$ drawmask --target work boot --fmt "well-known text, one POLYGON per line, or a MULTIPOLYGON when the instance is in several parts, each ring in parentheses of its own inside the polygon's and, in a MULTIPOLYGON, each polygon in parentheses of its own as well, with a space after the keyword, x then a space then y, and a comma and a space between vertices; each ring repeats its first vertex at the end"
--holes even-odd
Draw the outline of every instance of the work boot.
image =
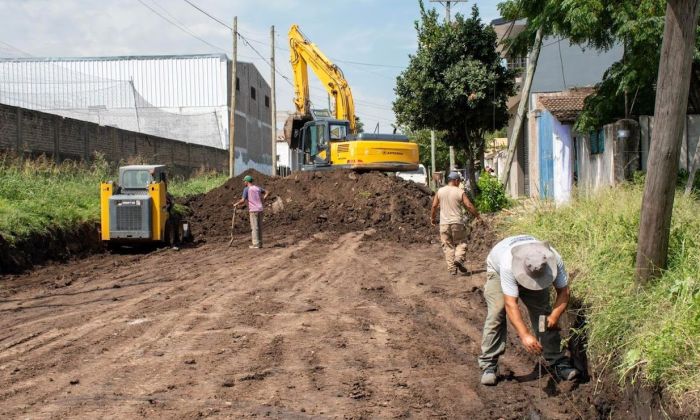
POLYGON ((251 245, 250 244, 249 249, 259 249, 262 247, 258 245, 251 245))
POLYGON ((555 370, 556 376, 562 380, 570 381, 576 378, 579 374, 578 370, 572 367, 567 363, 562 363, 555 366, 555 370))
POLYGON ((480 381, 482 385, 491 386, 492 386, 496 385, 497 381, 497 368, 493 367, 489 367, 484 370, 481 377, 481 381, 480 381))
POLYGON ((459 271, 460 272, 464 274, 468 274, 469 272, 469 270, 464 266, 462 262, 456 261, 455 260, 455 265, 456 267, 459 271))
POLYGON ((451 276, 456 276, 458 275, 458 271, 457 267, 455 267, 448 270, 448 271, 451 276))

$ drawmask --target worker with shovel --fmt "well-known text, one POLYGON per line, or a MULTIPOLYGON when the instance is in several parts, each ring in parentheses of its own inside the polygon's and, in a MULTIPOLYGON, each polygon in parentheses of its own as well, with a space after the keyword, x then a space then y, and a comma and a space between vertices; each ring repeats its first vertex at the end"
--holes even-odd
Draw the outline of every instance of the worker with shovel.
POLYGON ((264 202, 269 194, 266 190, 254 184, 254 178, 250 175, 246 175, 243 180, 245 185, 241 199, 234 204, 234 209, 247 204, 248 206, 252 240, 252 245, 248 248, 255 249, 262 248, 262 232, 263 216, 264 202))
POLYGON ((568 276, 561 257, 558 252, 547 243, 540 241, 528 234, 505 238, 492 249, 487 258, 487 280, 483 290, 488 310, 484 326, 479 364, 482 371, 481 384, 494 386, 497 382, 498 359, 505 351, 507 336, 506 316, 515 328, 525 349, 534 354, 542 354, 548 366, 561 380, 571 380, 577 377, 579 373, 571 364, 561 347, 561 338, 557 322, 568 305, 569 297, 568 276), (534 334, 527 328, 518 305, 518 299, 522 300, 528 311, 533 328, 538 330, 534 334), (556 292, 556 298, 553 310, 550 304, 550 289, 553 285, 556 292), (540 317, 543 321, 538 329, 540 317))
POLYGON ((438 190, 434 197, 431 210, 430 220, 432 226, 436 226, 436 217, 437 209, 440 208, 440 218, 439 223, 440 239, 447 264, 448 272, 452 275, 457 275, 458 270, 463 273, 469 272, 464 265, 466 253, 466 241, 469 235, 469 228, 463 219, 462 207, 477 219, 481 219, 479 213, 467 196, 464 190, 459 187, 462 178, 459 172, 451 172, 448 176, 448 184, 438 190))

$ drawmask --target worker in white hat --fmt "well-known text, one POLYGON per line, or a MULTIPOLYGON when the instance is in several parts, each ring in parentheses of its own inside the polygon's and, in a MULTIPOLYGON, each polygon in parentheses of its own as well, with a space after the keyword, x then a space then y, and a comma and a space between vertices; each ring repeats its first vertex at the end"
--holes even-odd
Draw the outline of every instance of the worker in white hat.
POLYGON ((458 187, 462 178, 459 172, 451 172, 448 176, 448 185, 441 187, 435 195, 432 203, 430 219, 431 225, 435 226, 437 213, 439 208, 439 235, 448 270, 451 275, 457 275, 459 271, 466 274, 468 269, 464 266, 466 254, 466 241, 469 236, 469 228, 463 217, 464 210, 477 219, 481 218, 478 212, 467 196, 464 190, 458 187))
POLYGON ((505 238, 492 249, 487 258, 487 279, 484 289, 484 296, 487 303, 488 311, 484 326, 479 364, 482 371, 481 383, 485 385, 495 385, 497 381, 499 357, 504 353, 507 339, 507 317, 515 328, 525 349, 534 354, 542 354, 549 367, 562 380, 572 380, 578 376, 578 371, 572 367, 570 362, 561 348, 561 338, 558 326, 559 319, 566 309, 569 299, 568 276, 561 257, 558 252, 547 243, 540 241, 528 234, 505 238), (529 314, 534 333, 529 330, 524 321, 518 305, 519 298, 523 301, 529 314), (541 333, 537 330, 541 314, 546 316, 546 331, 541 333), (553 309, 550 303, 550 287, 556 290, 556 298, 553 309))

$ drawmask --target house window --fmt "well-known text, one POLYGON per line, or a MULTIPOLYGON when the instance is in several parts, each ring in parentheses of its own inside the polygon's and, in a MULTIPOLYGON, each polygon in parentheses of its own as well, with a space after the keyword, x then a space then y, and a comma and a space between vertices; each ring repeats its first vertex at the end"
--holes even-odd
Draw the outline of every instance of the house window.
POLYGON ((251 87, 251 99, 255 100, 256 98, 256 89, 253 87, 251 87))
POLYGON ((236 77, 236 91, 240 91, 240 81, 238 77, 236 77))
POLYGON ((270 106, 270 100, 269 96, 265 95, 265 106, 269 108, 270 106))
POLYGON ((589 134, 590 154, 600 154, 604 152, 605 148, 605 138, 604 129, 596 130, 590 132, 589 134))

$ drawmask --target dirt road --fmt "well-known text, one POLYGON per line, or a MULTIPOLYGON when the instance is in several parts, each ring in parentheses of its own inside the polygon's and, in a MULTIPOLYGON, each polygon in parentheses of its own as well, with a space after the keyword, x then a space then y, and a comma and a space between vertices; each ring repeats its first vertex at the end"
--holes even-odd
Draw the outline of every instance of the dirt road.
POLYGON ((513 373, 494 389, 480 386, 476 362, 485 307, 479 287, 484 283, 483 251, 470 254, 470 266, 478 270, 474 275, 455 278, 446 275, 438 246, 403 245, 363 239, 368 233, 357 232, 335 237, 323 233, 293 244, 273 239, 266 250, 247 250, 247 236, 238 236, 232 249, 223 243, 210 243, 192 249, 164 250, 145 255, 97 255, 77 262, 38 269, 25 275, 0 277, 0 418, 113 418, 164 417, 171 418, 268 416, 286 418, 531 418, 594 418, 597 410, 586 402, 593 386, 587 383, 570 391, 550 384, 548 393, 542 390, 547 382, 530 375, 535 364, 512 342, 501 368, 513 373))

